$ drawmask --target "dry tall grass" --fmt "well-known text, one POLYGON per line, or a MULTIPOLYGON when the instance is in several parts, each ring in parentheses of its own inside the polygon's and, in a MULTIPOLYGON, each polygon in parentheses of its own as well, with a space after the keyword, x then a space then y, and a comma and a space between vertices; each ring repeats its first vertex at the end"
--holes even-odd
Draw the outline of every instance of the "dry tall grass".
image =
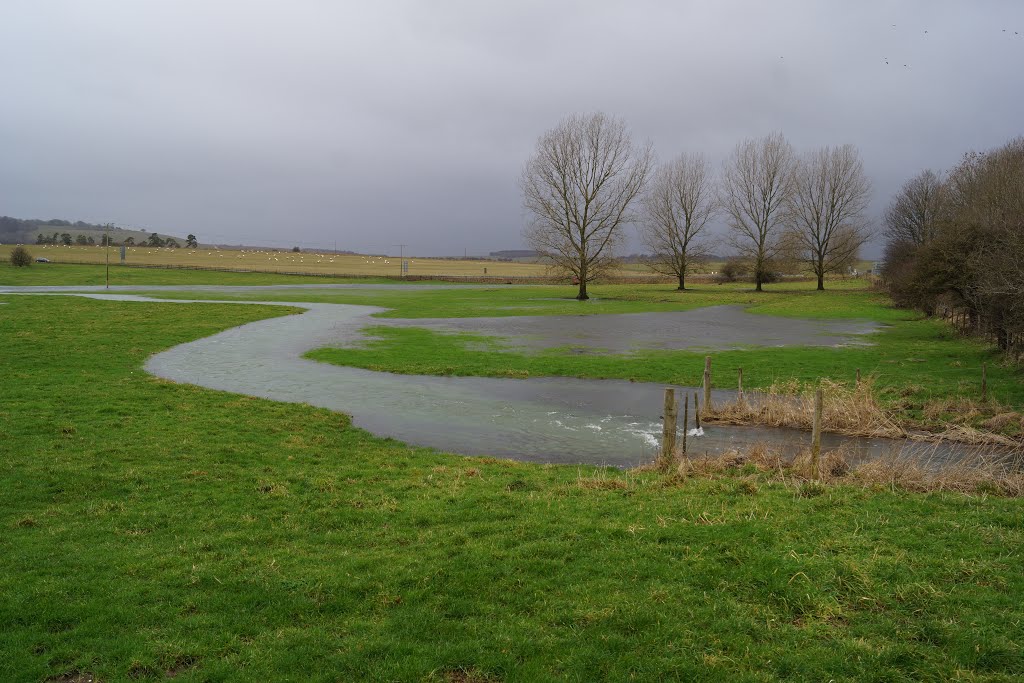
POLYGON ((842 448, 822 453, 818 478, 813 478, 810 451, 806 450, 790 461, 765 445, 757 445, 745 452, 731 451, 718 455, 690 457, 669 480, 677 482, 689 476, 713 478, 751 469, 765 480, 781 482, 799 489, 809 483, 824 485, 847 485, 919 492, 950 491, 970 494, 1018 497, 1024 495, 1024 459, 1019 451, 1015 456, 993 457, 978 449, 955 461, 938 459, 934 448, 904 447, 876 459, 855 461, 849 452, 842 448))
MULTIPOLYGON (((1002 446, 1012 448, 1021 446, 1020 441, 962 424, 949 425, 943 432, 934 433, 910 430, 892 417, 878 401, 873 386, 873 378, 868 377, 852 387, 823 378, 819 383, 823 393, 822 431, 852 436, 903 438, 925 441, 954 441, 958 443, 1002 446)), ((813 425, 815 386, 791 380, 784 382, 776 382, 765 393, 752 393, 733 402, 713 404, 703 417, 706 422, 724 424, 755 424, 811 430, 813 425)), ((966 419, 979 414, 975 408, 964 413, 966 419)))

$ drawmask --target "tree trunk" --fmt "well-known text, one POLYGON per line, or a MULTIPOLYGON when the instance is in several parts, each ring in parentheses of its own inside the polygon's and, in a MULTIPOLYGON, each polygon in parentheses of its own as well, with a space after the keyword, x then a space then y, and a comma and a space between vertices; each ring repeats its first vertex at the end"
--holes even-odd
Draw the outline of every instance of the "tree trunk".
POLYGON ((824 280, 823 273, 819 272, 817 276, 817 291, 824 291, 824 280))
POLYGON ((587 293, 587 285, 586 280, 581 278, 579 285, 579 291, 576 299, 581 301, 590 299, 587 293))
POLYGON ((756 288, 755 286, 755 291, 760 292, 762 291, 762 285, 760 277, 759 276, 755 278, 756 288))
POLYGON ((683 274, 679 274, 678 277, 679 284, 677 289, 680 290, 685 290, 685 278, 683 274))

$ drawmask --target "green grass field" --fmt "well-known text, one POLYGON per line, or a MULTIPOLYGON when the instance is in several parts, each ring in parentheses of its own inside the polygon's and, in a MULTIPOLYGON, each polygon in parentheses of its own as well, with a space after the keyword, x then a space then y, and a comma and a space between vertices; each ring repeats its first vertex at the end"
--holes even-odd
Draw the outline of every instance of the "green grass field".
MULTIPOLYGON (((293 276, 270 273, 236 273, 232 272, 153 268, 132 268, 113 265, 110 269, 110 284, 118 286, 145 285, 234 285, 247 286, 281 284, 371 283, 394 282, 383 278, 340 278, 310 275, 293 276)), ((102 265, 66 264, 62 263, 36 264, 27 268, 12 268, 7 260, 0 262, 0 285, 35 286, 90 286, 106 284, 106 268, 102 265)))
MULTIPOLYGON (((333 412, 178 385, 149 377, 140 369, 146 357, 164 348, 289 309, 218 304, 164 305, 0 294, 0 624, 0 681, 70 680, 88 674, 101 681, 397 680, 402 681, 925 680, 1010 681, 1024 677, 1024 577, 1019 549, 1024 541, 1024 500, 940 492, 925 494, 835 486, 811 496, 802 487, 769 481, 751 469, 673 485, 656 474, 535 465, 438 453, 371 436, 333 412)), ((680 295, 664 289, 608 290, 590 303, 543 300, 568 291, 554 289, 349 292, 316 298, 362 302, 366 296, 403 314, 479 314, 518 305, 535 312, 669 310, 711 298, 752 297, 739 289, 680 295)), ((917 337, 900 342, 918 358, 928 330, 868 292, 848 291, 849 310, 881 316, 917 337)), ((831 315, 836 301, 796 290, 757 297, 758 308, 794 315, 831 315)), ((390 364, 388 345, 435 344, 461 365, 469 356, 460 339, 385 339, 380 357, 390 364)), ((962 340, 935 339, 955 351, 962 340)))

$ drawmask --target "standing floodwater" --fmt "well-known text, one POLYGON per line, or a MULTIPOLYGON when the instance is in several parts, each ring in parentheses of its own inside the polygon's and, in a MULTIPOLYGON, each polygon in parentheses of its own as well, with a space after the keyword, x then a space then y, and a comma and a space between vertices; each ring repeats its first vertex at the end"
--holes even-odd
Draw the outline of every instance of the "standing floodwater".
MULTIPOLYGON (((301 358, 306 351, 327 346, 344 346, 362 341, 361 328, 380 321, 369 317, 383 308, 334 304, 290 303, 284 305, 306 308, 306 313, 254 322, 156 354, 145 365, 147 371, 170 380, 281 401, 305 403, 350 414, 355 424, 377 435, 393 437, 408 443, 469 455, 492 455, 537 462, 632 466, 653 460, 657 453, 664 385, 613 380, 589 380, 558 378, 509 379, 462 377, 409 376, 329 365, 301 358)), ((690 439, 691 453, 717 453, 763 443, 791 454, 808 443, 809 435, 796 429, 705 426, 705 437, 690 439)), ((901 446, 899 441, 823 435, 825 448, 846 444, 855 457, 877 455, 901 446)), ((193 302, 146 299, 138 296, 90 294, 94 298, 157 302, 170 305, 193 302)), ((716 402, 732 398, 732 392, 713 392, 716 402)), ((956 450, 947 444, 940 455, 953 456, 956 450)), ((246 302, 277 305, 281 302, 246 302)))

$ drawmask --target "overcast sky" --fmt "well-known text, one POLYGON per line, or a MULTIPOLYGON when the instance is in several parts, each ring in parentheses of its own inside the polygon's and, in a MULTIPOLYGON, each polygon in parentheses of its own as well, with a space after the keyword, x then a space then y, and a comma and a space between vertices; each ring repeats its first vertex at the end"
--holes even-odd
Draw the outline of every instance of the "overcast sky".
POLYGON ((199 236, 200 242, 319 246, 367 252, 396 252, 401 242, 409 254, 440 255, 523 247, 524 216, 517 179, 539 136, 568 114, 600 111, 623 118, 638 141, 650 140, 662 161, 685 151, 704 152, 718 167, 739 140, 781 130, 797 150, 848 143, 858 146, 873 186, 875 220, 901 183, 924 168, 949 169, 965 151, 990 149, 1024 133, 1024 2, 1017 0, 671 2, 667 0, 343 2, 331 0, 1 0, 0 22, 0 213, 21 218, 66 218, 199 236))

